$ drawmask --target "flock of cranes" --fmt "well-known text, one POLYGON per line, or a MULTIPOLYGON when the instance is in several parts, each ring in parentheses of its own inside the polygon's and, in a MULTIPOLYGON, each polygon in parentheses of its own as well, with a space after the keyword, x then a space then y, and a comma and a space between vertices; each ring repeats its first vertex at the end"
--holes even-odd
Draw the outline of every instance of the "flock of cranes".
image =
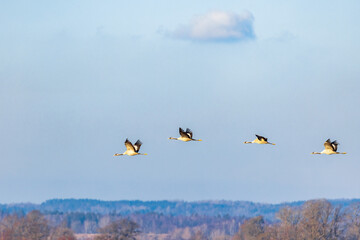
MULTIPOLYGON (((124 153, 121 154, 117 153, 113 155, 115 156, 119 156, 126 155, 130 156, 139 155, 148 155, 145 153, 139 153, 140 148, 142 144, 143 143, 139 140, 134 144, 132 144, 127 138, 125 142, 126 150, 124 153)), ((329 155, 336 154, 346 154, 346 152, 337 152, 337 146, 339 145, 337 141, 336 140, 331 142, 332 141, 328 138, 324 144, 325 149, 323 151, 319 152, 312 152, 312 154, 325 154, 329 155)), ((194 140, 192 131, 188 128, 184 131, 181 127, 179 130, 180 137, 176 138, 172 137, 167 138, 173 140, 177 140, 185 142, 194 141, 203 141, 200 139, 195 139, 194 140)), ((268 139, 264 137, 259 135, 255 135, 256 139, 250 142, 251 141, 246 141, 243 143, 248 144, 254 143, 261 144, 266 144, 275 145, 275 143, 272 143, 268 142, 268 139)))

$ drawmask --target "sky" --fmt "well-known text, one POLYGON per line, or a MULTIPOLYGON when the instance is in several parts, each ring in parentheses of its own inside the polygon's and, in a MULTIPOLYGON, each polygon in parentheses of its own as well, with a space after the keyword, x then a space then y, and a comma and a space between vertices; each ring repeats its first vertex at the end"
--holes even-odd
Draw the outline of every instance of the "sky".
POLYGON ((51 198, 91 198, 105 200, 243 200, 272 203, 320 198, 360 198, 360 162, 357 139, 360 128, 360 67, 360 2, 353 0, 346 1, 222 0, 142 1, 92 1, 85 0, 71 1, 19 0, 0 2, 0 203, 29 202, 39 203, 51 198), (140 151, 148 156, 116 157, 112 155, 125 151, 124 142, 126 138, 134 143, 139 138, 143 143, 140 151), (344 155, 311 155, 312 151, 322 151, 324 141, 329 138, 340 142, 338 151, 349 153, 344 155), (193 129, 194 138, 201 138, 203 142, 190 142, 170 141, 168 137, 178 137, 178 127, 193 129), (256 134, 263 135, 277 145, 242 144, 254 140, 256 134))

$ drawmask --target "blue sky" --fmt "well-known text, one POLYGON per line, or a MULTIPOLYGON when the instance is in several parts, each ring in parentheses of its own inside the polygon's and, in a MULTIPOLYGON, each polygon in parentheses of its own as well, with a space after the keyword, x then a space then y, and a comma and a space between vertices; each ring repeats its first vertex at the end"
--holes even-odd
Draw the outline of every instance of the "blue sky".
POLYGON ((80 1, 4 1, 0 3, 0 165, 0 203, 19 202, 40 202, 50 198, 93 198, 107 200, 131 199, 150 200, 174 199, 195 200, 217 199, 277 202, 318 198, 360 198, 360 162, 357 153, 357 136, 359 131, 360 49, 360 3, 356 1, 203 1, 80 1), (140 138, 143 143, 142 149, 148 156, 115 158, 112 154, 125 151, 123 143, 126 138, 134 142, 140 138), (339 150, 349 154, 334 156, 316 156, 309 153, 323 150, 323 142, 328 138, 340 141, 339 150), (195 137, 204 141, 185 143, 166 140, 178 136, 178 127, 191 128, 195 137), (242 142, 254 139, 254 134, 264 135, 277 146, 246 145, 242 142), (253 34, 246 33, 244 26, 248 27, 253 34))

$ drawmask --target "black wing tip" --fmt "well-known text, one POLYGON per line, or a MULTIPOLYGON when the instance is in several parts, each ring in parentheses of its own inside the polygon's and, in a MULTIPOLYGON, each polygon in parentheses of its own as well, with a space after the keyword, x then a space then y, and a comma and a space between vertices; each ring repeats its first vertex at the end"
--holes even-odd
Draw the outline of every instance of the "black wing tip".
POLYGON ((267 140, 268 139, 263 136, 255 134, 255 135, 259 140, 264 139, 266 142, 267 140))

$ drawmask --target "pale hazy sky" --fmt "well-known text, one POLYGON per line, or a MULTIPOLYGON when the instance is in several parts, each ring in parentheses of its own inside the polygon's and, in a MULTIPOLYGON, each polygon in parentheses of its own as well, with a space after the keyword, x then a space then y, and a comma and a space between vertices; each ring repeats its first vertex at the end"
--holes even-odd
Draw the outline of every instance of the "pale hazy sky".
POLYGON ((317 198, 360 198, 360 161, 357 138, 360 131, 360 1, 270 1, 266 0, 142 1, 45 1, 23 1, 0 1, 0 203, 21 202, 40 202, 52 198, 93 198, 105 200, 135 199, 146 200, 201 200, 216 199, 276 202, 317 198), (139 138, 144 142, 141 151, 149 156, 131 157, 113 157, 113 153, 125 151, 123 143, 126 138, 134 142, 139 138), (311 151, 322 151, 324 141, 328 138, 340 141, 339 150, 349 154, 333 156, 311 155, 311 151), (195 137, 204 141, 186 143, 167 140, 178 135, 178 127, 191 128, 195 137), (254 134, 264 135, 277 145, 244 145, 243 141, 254 140, 254 134))

